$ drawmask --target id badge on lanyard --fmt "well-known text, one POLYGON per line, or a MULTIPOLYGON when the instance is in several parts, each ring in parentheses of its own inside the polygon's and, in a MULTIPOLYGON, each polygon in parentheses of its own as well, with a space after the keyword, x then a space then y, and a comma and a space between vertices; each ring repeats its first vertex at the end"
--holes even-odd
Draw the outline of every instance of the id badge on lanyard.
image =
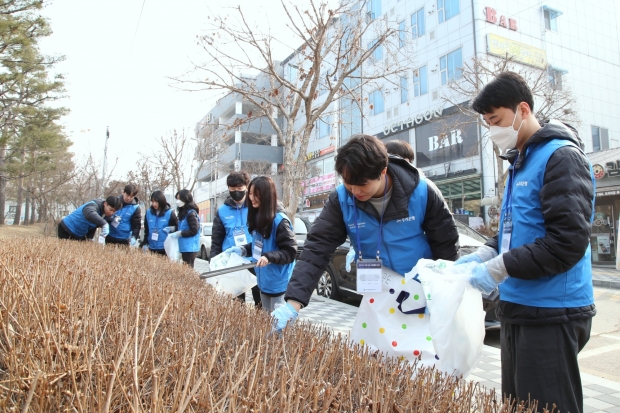
POLYGON ((509 251, 512 232, 512 221, 511 214, 507 213, 504 219, 503 224, 503 230, 501 244, 501 253, 505 253, 509 251))
POLYGON ((252 257, 257 261, 261 258, 262 254, 262 250, 263 244, 262 238, 258 235, 256 235, 254 239, 254 244, 252 257))
POLYGON ((357 270, 357 293, 363 293, 382 292, 382 260, 366 260, 368 261, 357 260, 356 266, 357 270))
POLYGON ((234 243, 235 241, 235 246, 242 246, 247 244, 247 238, 245 233, 243 229, 236 229, 233 231, 234 243))
POLYGON ((116 214, 113 218, 112 222, 111 220, 111 225, 115 228, 117 228, 121 221, 121 217, 117 215, 116 214))
POLYGON ((158 229, 155 229, 152 234, 151 237, 152 240, 154 241, 158 241, 159 236, 158 229))

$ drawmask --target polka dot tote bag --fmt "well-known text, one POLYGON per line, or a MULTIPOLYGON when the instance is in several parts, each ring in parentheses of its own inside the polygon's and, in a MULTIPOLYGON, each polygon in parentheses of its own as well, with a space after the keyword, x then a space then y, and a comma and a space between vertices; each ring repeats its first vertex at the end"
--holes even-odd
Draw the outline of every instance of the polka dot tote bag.
POLYGON ((433 345, 429 327, 429 315, 425 314, 426 306, 426 298, 422 286, 415 273, 410 273, 405 277, 385 267, 382 269, 383 275, 382 293, 365 293, 361 302, 351 334, 352 341, 379 351, 398 358, 411 361, 417 360, 422 365, 434 365, 437 360, 433 345))

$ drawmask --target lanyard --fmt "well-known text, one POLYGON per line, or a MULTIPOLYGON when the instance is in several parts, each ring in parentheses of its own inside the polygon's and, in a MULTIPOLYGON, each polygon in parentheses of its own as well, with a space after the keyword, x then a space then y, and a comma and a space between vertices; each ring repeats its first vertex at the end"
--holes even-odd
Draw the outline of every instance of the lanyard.
MULTIPOLYGON (((380 246, 382 238, 382 234, 383 218, 385 207, 385 198, 387 191, 388 182, 386 173, 386 180, 384 188, 383 200, 382 207, 382 211, 380 217, 380 222, 378 239, 377 246, 376 259, 378 262, 380 255, 380 246)), ((358 213, 356 204, 355 199, 353 199, 354 211, 354 215, 356 230, 356 234, 357 242, 359 257, 360 261, 363 261, 361 246, 360 237, 358 226, 358 213)))
MULTIPOLYGON (((243 229, 244 225, 243 222, 243 214, 242 216, 243 204, 240 208, 236 208, 239 216, 239 220, 241 224, 239 227, 239 228, 243 229)), ((235 223, 235 230, 237 227, 237 220, 235 223)))
POLYGON ((514 167, 511 167, 508 182, 508 189, 505 201, 505 206, 504 210, 505 212, 504 216, 504 220, 506 220, 508 215, 511 221, 512 201, 512 193, 514 178, 514 167))

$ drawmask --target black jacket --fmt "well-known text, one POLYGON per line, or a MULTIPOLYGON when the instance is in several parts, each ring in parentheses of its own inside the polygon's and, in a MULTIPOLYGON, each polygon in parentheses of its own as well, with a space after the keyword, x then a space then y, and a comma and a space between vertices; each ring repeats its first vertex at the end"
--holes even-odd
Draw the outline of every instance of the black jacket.
POLYGON ((183 207, 177 209, 178 213, 178 222, 182 221, 185 217, 187 215, 187 219, 189 230, 183 230, 181 233, 181 237, 190 237, 194 236, 198 233, 199 229, 199 221, 197 216, 199 212, 198 208, 193 206, 184 205, 183 207), (189 210, 194 210, 197 214, 188 214, 189 210))
MULTIPOLYGON (((226 237, 226 229, 219 216, 219 207, 217 211, 216 209, 215 217, 213 221, 211 241, 211 258, 221 253, 222 249, 223 243, 226 237)), ((232 207, 236 207, 236 204, 230 196, 225 200, 224 204, 232 207)))
MULTIPOLYGON (((547 163, 544 173, 543 186, 539 194, 546 232, 545 236, 537 239, 532 243, 512 249, 502 256, 508 273, 511 277, 527 280, 563 273, 575 266, 583 256, 590 243, 592 204, 594 189, 591 178, 590 162, 582 151, 572 146, 564 146, 553 153, 547 163)), ((543 309, 500 301, 497 312, 498 316, 505 321, 529 319, 533 322, 553 322, 550 320, 564 320, 589 314, 590 317, 595 314, 594 306, 567 312, 566 309, 543 309)), ((527 161, 526 155, 527 148, 531 145, 556 139, 568 140, 583 148, 583 144, 575 129, 558 121, 544 122, 541 127, 526 143, 522 151, 512 150, 505 157, 518 171, 527 161)), ((498 250, 498 235, 488 240, 486 244, 498 250)))
MULTIPOLYGON (((140 244, 140 247, 143 247, 144 245, 148 245, 149 230, 148 221, 145 213, 144 224, 144 237, 140 244)), ((172 211, 169 219, 168 226, 172 226, 177 227, 178 225, 178 220, 176 215, 174 211, 172 211)), ((159 212, 151 207, 151 213, 157 216, 163 216, 171 207, 167 202, 165 210, 159 212)))
MULTIPOLYGON (((297 262, 284 299, 292 299, 306 306, 314 289, 315 289, 321 274, 328 265, 330 257, 339 245, 345 242, 348 236, 336 190, 333 190, 321 213, 312 226, 307 236, 303 251, 297 262)), ((458 256, 458 232, 452 216, 439 190, 431 181, 427 179, 428 187, 428 198, 424 221, 422 227, 426 234, 434 259, 455 260, 458 256)), ((390 156, 387 170, 392 180, 392 196, 385 209, 384 222, 409 217, 408 207, 410 198, 420 180, 421 173, 412 165, 401 158, 390 156)), ((378 213, 369 202, 356 201, 357 207, 379 220, 378 213)))
MULTIPOLYGON (((297 251, 297 244, 295 235, 292 224, 287 219, 283 219, 278 226, 276 230, 276 242, 277 250, 262 253, 262 256, 264 256, 268 259, 269 263, 278 264, 287 264, 293 262, 295 259, 297 251)), ((247 258, 252 256, 252 244, 250 243, 244 246, 247 258)), ((285 212, 282 205, 278 203, 277 212, 285 212)))

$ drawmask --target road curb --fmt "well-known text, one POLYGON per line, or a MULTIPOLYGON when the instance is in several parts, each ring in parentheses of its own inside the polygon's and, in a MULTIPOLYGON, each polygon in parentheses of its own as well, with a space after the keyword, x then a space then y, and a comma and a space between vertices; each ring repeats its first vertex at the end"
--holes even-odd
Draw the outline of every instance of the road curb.
POLYGON ((593 286, 607 288, 616 289, 620 289, 620 281, 616 281, 598 280, 593 279, 593 286))

